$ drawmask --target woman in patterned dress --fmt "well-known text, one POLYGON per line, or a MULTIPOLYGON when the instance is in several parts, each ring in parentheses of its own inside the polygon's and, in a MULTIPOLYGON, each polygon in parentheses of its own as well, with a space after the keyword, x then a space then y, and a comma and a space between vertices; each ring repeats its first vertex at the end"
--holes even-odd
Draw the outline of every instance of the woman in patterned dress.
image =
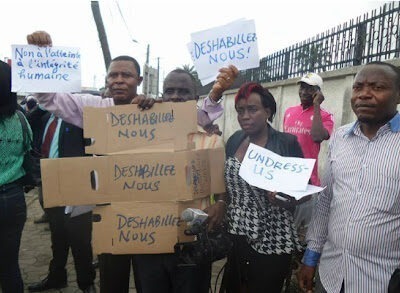
POLYGON ((295 136, 275 130, 270 125, 276 112, 276 102, 270 92, 257 83, 245 83, 239 90, 235 98, 235 107, 241 129, 233 134, 229 139, 226 146, 225 178, 227 193, 227 212, 228 230, 234 243, 234 247, 229 256, 224 278, 226 285, 226 292, 249 292, 253 293, 268 292, 281 292, 284 280, 290 271, 291 254, 300 247, 296 231, 294 227, 292 213, 296 202, 291 199, 286 202, 275 198, 276 193, 267 191, 250 185, 239 176, 239 168, 250 143, 256 144, 282 156, 303 157, 301 149, 295 136))

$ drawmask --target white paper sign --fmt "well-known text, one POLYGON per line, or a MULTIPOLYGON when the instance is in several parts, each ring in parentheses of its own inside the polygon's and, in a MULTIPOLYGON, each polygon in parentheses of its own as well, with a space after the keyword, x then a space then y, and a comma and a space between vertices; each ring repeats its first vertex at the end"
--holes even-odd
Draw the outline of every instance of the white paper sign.
POLYGON ((242 70, 259 67, 259 59, 257 37, 254 20, 244 20, 242 19, 222 26, 194 33, 191 34, 191 42, 187 45, 199 78, 204 85, 214 80, 218 74, 218 70, 223 67, 227 66, 231 64, 236 66, 240 70, 242 70))
POLYGON ((315 163, 315 159, 307 159, 291 157, 283 157, 257 145, 250 143, 240 168, 239 175, 247 182, 251 185, 270 191, 274 191, 286 193, 292 191, 306 191, 309 180, 315 163))
MULTIPOLYGON (((305 191, 289 191, 285 190, 281 191, 281 192, 291 196, 295 198, 297 200, 299 200, 304 197, 309 195, 318 193, 324 190, 327 187, 322 187, 311 185, 307 185, 307 187, 305 191)), ((275 196, 278 197, 278 196, 279 195, 275 196)))
POLYGON ((77 92, 81 91, 81 69, 80 60, 81 56, 79 48, 61 47, 41 47, 30 45, 12 45, 12 92, 77 92))

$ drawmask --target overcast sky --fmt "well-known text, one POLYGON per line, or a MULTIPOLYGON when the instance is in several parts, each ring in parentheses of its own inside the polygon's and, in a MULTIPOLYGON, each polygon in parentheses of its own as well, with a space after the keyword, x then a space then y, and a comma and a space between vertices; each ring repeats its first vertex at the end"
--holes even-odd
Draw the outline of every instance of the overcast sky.
MULTIPOLYGON (((248 0, 244 1, 208 0, 99 0, 101 13, 106 30, 112 57, 124 54, 134 56, 142 66, 146 60, 146 46, 150 43, 150 65, 157 68, 157 58, 160 57, 160 80, 172 69, 187 64, 192 64, 186 45, 190 40, 191 33, 222 25, 240 18, 255 19, 260 58, 332 28, 350 19, 370 11, 383 5, 384 1, 351 0, 345 1, 278 1, 248 0)), ((52 36, 54 46, 81 47, 82 63, 82 87, 100 87, 104 84, 105 68, 99 40, 91 8, 91 0, 1 0, 2 14, 0 18, 0 58, 11 57, 11 44, 26 44, 26 35, 36 30, 47 30, 52 36)))

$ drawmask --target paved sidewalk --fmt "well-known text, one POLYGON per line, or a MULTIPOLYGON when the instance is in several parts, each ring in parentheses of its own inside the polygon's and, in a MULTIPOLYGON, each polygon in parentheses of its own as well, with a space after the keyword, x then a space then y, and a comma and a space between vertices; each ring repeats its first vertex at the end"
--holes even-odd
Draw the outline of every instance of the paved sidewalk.
MULTIPOLYGON (((27 219, 22 236, 20 254, 20 265, 25 286, 25 292, 28 292, 27 286, 42 279, 47 275, 48 267, 51 258, 50 237, 50 232, 48 229, 48 224, 34 224, 33 221, 42 215, 42 210, 39 204, 36 189, 26 195, 27 209, 28 210, 27 219)), ((70 252, 67 266, 68 276, 68 287, 61 290, 50 290, 46 292, 63 292, 68 293, 77 292, 81 292, 77 286, 76 280, 76 276, 72 257, 70 252)), ((212 285, 213 293, 217 275, 224 263, 224 261, 214 262, 213 268, 212 285)), ((99 273, 97 269, 96 282, 97 292, 100 292, 99 287, 99 273)), ((130 292, 136 292, 134 287, 133 276, 131 280, 130 292)), ((217 282, 220 284, 222 276, 217 282)), ((119 293, 117 292, 109 292, 112 293, 119 293)))

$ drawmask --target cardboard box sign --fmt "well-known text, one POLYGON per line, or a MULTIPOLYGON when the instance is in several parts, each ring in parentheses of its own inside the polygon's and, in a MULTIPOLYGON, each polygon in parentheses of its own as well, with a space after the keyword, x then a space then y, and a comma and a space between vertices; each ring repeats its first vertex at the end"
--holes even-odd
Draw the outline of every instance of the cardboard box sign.
POLYGON ((86 147, 85 152, 89 154, 110 154, 134 152, 139 149, 158 151, 162 149, 171 151, 176 150, 185 150, 193 148, 187 141, 187 134, 197 132, 197 110, 196 101, 190 101, 183 103, 155 103, 151 110, 139 111, 136 105, 124 105, 105 108, 101 108, 85 107, 83 112, 84 132, 85 138, 91 138, 93 142, 92 145, 86 147))
POLYGON ((129 154, 105 156, 47 159, 41 160, 42 184, 45 207, 72 205, 99 204, 105 203, 127 201, 154 201, 177 200, 187 200, 199 198, 215 193, 220 193, 225 191, 223 171, 224 165, 224 148, 219 149, 197 150, 167 153, 163 152, 157 153, 129 154))
POLYGON ((174 245, 178 242, 194 241, 194 237, 185 235, 184 230, 188 228, 186 222, 180 220, 181 212, 187 208, 201 208, 201 200, 192 200, 194 201, 172 202, 127 202, 113 203, 109 205, 96 207, 93 212, 94 216, 93 229, 93 249, 96 254, 104 253, 121 254, 139 254, 170 253, 174 252, 174 245), (96 221, 98 217, 101 221, 96 221))

